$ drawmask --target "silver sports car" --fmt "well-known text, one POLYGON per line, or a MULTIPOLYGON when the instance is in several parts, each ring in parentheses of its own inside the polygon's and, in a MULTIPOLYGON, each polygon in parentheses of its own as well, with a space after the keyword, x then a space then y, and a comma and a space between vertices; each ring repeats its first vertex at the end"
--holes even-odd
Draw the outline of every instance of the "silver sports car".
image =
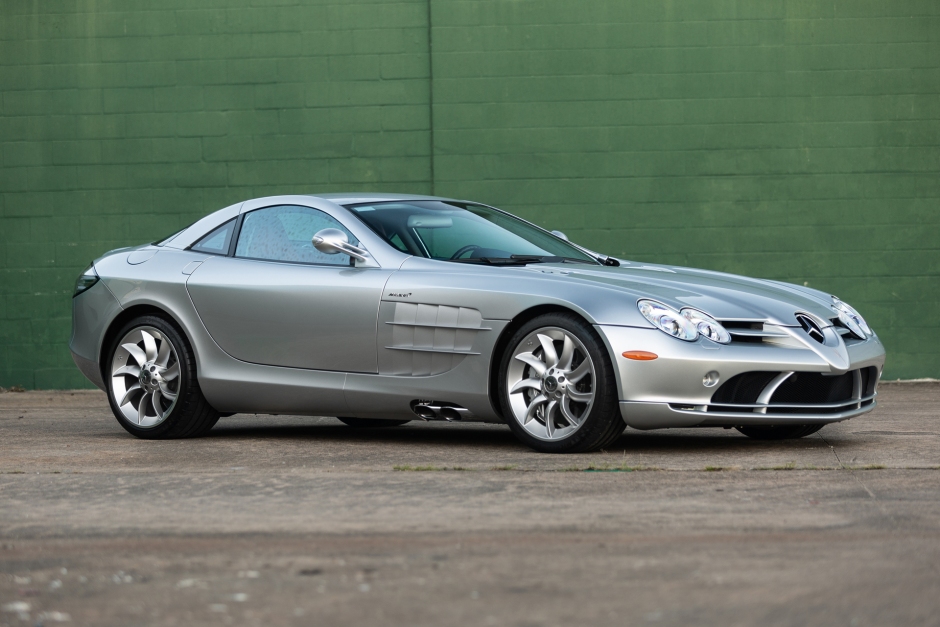
POLYGON ((414 420, 504 422, 523 443, 542 452, 583 452, 609 446, 628 426, 639 429, 687 427, 733 427, 749 437, 768 439, 798 438, 873 409, 885 355, 881 342, 858 312, 835 296, 805 287, 702 270, 633 262, 598 254, 499 209, 468 201, 397 194, 327 194, 260 198, 227 207, 156 243, 111 251, 93 262, 76 282, 71 353, 85 377, 107 393, 113 412, 124 429, 141 438, 177 438, 205 434, 221 417, 241 412, 333 416, 353 427, 392 427, 414 420))

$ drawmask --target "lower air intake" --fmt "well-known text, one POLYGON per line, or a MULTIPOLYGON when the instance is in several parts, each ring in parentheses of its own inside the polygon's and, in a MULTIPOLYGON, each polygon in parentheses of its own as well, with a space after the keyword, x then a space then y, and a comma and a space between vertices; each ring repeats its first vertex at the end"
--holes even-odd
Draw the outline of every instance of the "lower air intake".
MULTIPOLYGON (((877 380, 877 369, 873 366, 828 377, 821 373, 795 372, 785 379, 773 393, 766 407, 766 412, 776 414, 815 414, 838 413, 858 403, 864 405, 872 402, 877 380)), ((712 396, 709 411, 752 413, 761 406, 755 407, 761 392, 781 373, 769 371, 756 371, 737 375, 724 383, 712 396)))

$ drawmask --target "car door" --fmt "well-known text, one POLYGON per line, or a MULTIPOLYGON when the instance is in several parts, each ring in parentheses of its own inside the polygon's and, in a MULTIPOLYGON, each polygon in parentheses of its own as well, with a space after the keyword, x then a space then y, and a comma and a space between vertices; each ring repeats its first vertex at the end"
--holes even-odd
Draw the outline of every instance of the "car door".
POLYGON ((350 372, 377 373, 376 336, 377 314, 383 287, 392 271, 374 267, 355 267, 346 254, 324 254, 314 248, 311 241, 314 234, 325 228, 336 228, 345 232, 353 244, 358 243, 350 231, 328 213, 306 206, 281 205, 257 209, 242 215, 235 244, 227 255, 213 256, 197 267, 186 284, 193 302, 208 332, 223 350, 239 360, 266 365, 350 372))

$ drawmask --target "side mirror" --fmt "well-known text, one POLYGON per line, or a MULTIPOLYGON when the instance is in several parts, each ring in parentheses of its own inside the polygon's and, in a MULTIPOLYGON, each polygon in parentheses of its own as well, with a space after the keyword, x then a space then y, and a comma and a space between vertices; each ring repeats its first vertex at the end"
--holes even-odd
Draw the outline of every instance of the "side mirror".
POLYGON ((342 253, 363 262, 368 259, 368 252, 364 249, 350 244, 348 240, 348 236, 341 230, 333 228, 327 228, 319 231, 312 238, 312 243, 315 249, 324 254, 335 254, 342 253))
POLYGON ((558 230, 552 230, 551 233, 557 237, 566 241, 569 241, 567 236, 562 232, 558 230))

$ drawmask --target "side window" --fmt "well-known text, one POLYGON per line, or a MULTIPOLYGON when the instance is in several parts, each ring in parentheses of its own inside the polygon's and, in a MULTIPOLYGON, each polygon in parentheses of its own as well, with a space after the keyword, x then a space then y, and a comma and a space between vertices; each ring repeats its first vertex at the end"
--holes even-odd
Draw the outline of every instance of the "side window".
POLYGON ((341 253, 332 255, 319 252, 312 246, 312 238, 319 231, 326 228, 336 228, 346 233, 351 244, 358 245, 358 240, 339 222, 324 212, 307 207, 295 206, 278 206, 256 210, 245 214, 239 235, 235 253, 236 257, 266 260, 341 266, 351 265, 351 257, 341 253))
POLYGON ((218 227, 191 246, 191 250, 199 252, 206 253, 226 255, 228 253, 235 224, 235 218, 218 227))

